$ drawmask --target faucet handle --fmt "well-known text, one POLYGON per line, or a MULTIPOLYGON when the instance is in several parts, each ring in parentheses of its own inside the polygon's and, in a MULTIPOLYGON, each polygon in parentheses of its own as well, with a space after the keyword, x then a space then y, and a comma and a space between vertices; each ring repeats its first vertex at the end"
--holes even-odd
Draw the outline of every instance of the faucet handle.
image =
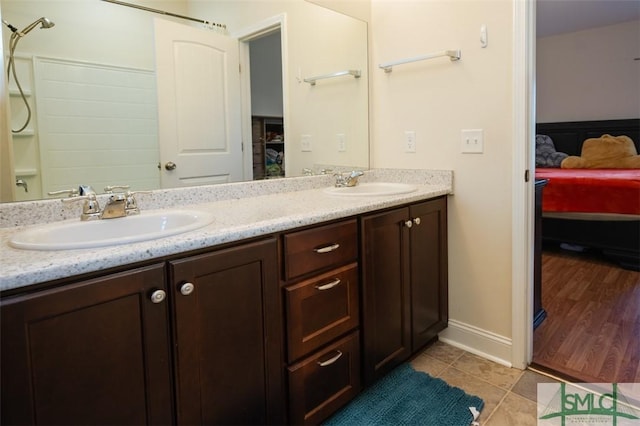
POLYGON ((105 186, 104 189, 105 193, 113 193, 115 189, 128 190, 130 187, 130 185, 107 185, 109 186, 105 186))
POLYGON ((69 203, 84 200, 83 210, 81 216, 81 220, 84 221, 100 219, 101 210, 97 199, 95 193, 90 193, 86 195, 74 196, 60 200, 64 203, 69 203))
POLYGON ((53 196, 54 196, 66 194, 70 197, 74 197, 79 195, 79 190, 74 188, 72 189, 61 190, 55 191, 51 191, 46 194, 53 196))
POLYGON ((126 199, 125 211, 127 215, 132 215, 139 214, 140 212, 135 195, 140 194, 148 194, 153 191, 127 191, 125 195, 126 199))

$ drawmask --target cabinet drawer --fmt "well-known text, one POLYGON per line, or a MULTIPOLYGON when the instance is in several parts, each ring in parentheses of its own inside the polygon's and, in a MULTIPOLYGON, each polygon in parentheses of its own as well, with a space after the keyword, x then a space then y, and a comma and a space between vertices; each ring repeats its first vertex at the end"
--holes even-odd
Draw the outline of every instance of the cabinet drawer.
POLYGON ((360 389, 360 368, 359 333, 356 331, 320 352, 289 368, 289 378, 290 390, 289 394, 290 410, 290 423, 295 424, 318 424, 336 411, 359 393, 360 389))
POLYGON ((358 271, 357 264, 353 263, 344 267, 285 288, 286 310, 286 319, 288 338, 288 357, 289 363, 300 358, 341 335, 355 328, 359 324, 358 281, 358 271))
POLYGON ((291 233, 284 236, 285 279, 289 280, 314 271, 351 262, 357 258, 357 230, 356 219, 328 225, 320 226, 315 228, 291 233))

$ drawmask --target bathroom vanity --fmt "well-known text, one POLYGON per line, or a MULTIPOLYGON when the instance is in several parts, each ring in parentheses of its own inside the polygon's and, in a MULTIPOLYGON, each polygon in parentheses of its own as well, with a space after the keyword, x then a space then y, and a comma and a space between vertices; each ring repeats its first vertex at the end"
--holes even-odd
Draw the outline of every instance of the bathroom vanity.
POLYGON ((177 236, 119 247, 49 253, 4 248, 14 230, 0 229, 7 274, 3 273, 0 304, 2 368, 2 424, 318 424, 375 381, 431 341, 447 324, 447 195, 452 193, 451 180, 434 184, 420 181, 413 193, 382 197, 338 197, 327 195, 320 187, 245 199, 235 198, 198 205, 220 214, 211 226, 177 236), (58 269, 66 262, 91 269, 65 275, 58 269), (244 211, 261 204, 263 217, 251 221, 244 211), (34 262, 21 268, 8 268, 21 256, 34 262), (39 264, 56 263, 43 274, 34 274, 39 264), (24 284, 23 277, 34 271, 32 283, 24 284), (287 203, 268 209, 266 201, 287 203))

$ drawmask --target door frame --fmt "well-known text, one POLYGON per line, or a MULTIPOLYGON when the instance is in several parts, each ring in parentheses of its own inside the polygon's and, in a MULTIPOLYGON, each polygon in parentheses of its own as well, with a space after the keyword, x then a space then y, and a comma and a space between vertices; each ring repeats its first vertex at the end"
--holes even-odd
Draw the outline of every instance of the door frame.
POLYGON ((528 1, 512 0, 513 10, 513 61, 512 65, 513 79, 513 130, 512 179, 513 185, 512 198, 512 366, 523 370, 531 363, 533 350, 533 262, 534 208, 535 155, 534 151, 535 129, 535 94, 536 0, 528 1), (528 173, 528 182, 525 181, 525 173, 528 173))
POLYGON ((284 134, 288 135, 288 83, 288 64, 286 12, 264 20, 236 32, 231 35, 239 40, 239 58, 241 71, 240 75, 241 85, 241 110, 244 176, 245 181, 253 179, 253 160, 251 114, 251 98, 250 41, 280 30, 282 63, 283 101, 283 116, 284 134))

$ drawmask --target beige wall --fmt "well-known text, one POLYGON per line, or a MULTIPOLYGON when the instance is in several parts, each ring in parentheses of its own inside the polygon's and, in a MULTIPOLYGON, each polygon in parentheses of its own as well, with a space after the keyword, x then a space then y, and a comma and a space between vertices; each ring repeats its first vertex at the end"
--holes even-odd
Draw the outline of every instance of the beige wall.
POLYGON ((369 23, 371 12, 371 4, 370 0, 305 0, 348 15, 369 23))
POLYGON ((640 62, 634 59, 640 56, 640 21, 636 20, 630 22, 560 35, 541 38, 537 40, 537 122, 544 122, 619 119, 640 117, 640 62))
POLYGON ((454 195, 449 198, 449 318, 459 325, 507 341, 511 335, 511 267, 512 121, 512 3, 507 0, 448 1, 444 0, 402 1, 373 0, 371 9, 373 33, 371 49, 372 110, 372 167, 389 167, 450 169, 454 171, 454 195), (378 63, 420 55, 446 49, 462 49, 462 60, 452 63, 446 57, 396 67, 389 75, 376 67, 378 63), (484 128, 484 154, 461 154, 460 129, 484 128), (417 153, 405 153, 403 142, 406 129, 416 131, 417 153), (482 23, 488 27, 489 47, 481 48, 479 38, 482 23))

